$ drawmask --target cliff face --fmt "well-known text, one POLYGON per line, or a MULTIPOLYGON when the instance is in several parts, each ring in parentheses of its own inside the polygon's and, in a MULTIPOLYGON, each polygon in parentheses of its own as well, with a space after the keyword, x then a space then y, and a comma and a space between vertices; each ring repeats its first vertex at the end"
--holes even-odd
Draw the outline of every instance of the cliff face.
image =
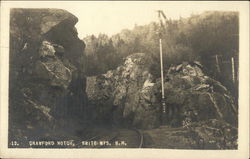
POLYGON ((210 149, 233 149, 237 148, 237 129, 238 109, 232 97, 227 89, 219 82, 207 76, 203 71, 203 67, 198 61, 190 63, 184 62, 182 64, 170 67, 165 73, 164 89, 165 91, 165 101, 167 109, 165 116, 167 126, 161 126, 162 109, 161 92, 161 80, 155 77, 149 72, 150 60, 146 54, 140 53, 130 55, 126 58, 123 64, 116 69, 109 71, 105 74, 87 78, 87 93, 89 101, 89 107, 92 108, 92 120, 101 123, 111 123, 117 125, 130 126, 143 129, 146 137, 145 141, 152 141, 152 143, 147 143, 147 147, 162 148, 210 149))
POLYGON ((89 100, 89 107, 92 107, 94 113, 92 116, 93 120, 99 121, 112 122, 118 125, 123 124, 128 126, 132 126, 130 125, 146 128, 152 128, 156 127, 160 125, 160 106, 153 92, 157 92, 155 90, 154 83, 152 83, 153 76, 149 72, 149 67, 148 63, 149 59, 143 53, 139 53, 127 57, 123 65, 119 66, 116 70, 109 71, 105 74, 97 76, 89 77, 87 79, 87 93, 89 100))
POLYGON ((27 132, 32 132, 43 135, 44 133, 54 129, 57 122, 63 119, 78 117, 84 118, 84 110, 86 103, 86 97, 85 88, 86 82, 84 66, 85 62, 84 50, 85 46, 84 42, 78 38, 76 29, 74 26, 78 21, 77 17, 66 11, 57 9, 12 9, 10 15, 10 81, 9 92, 10 132, 10 138, 18 137, 18 132, 23 133, 27 135, 27 132))
MULTIPOLYGON (((159 127, 161 124, 162 108, 160 79, 153 76, 150 72, 150 60, 148 56, 142 53, 133 54, 127 57, 122 65, 117 68, 99 76, 85 78, 85 43, 78 38, 75 26, 78 20, 75 16, 66 11, 57 9, 12 9, 10 15, 10 43, 9 108, 9 140, 27 141, 33 139, 44 140, 49 139, 53 140, 66 138, 64 134, 52 136, 54 132, 59 132, 62 127, 78 133, 72 128, 79 119, 91 121, 90 125, 98 123, 105 124, 113 124, 119 126, 131 126, 144 129, 150 129, 159 127)), ((156 142, 166 141, 175 148, 181 148, 181 145, 188 145, 192 148, 237 148, 237 130, 238 108, 228 90, 219 82, 207 76, 203 71, 203 67, 199 62, 185 63, 170 67, 166 72, 164 84, 167 111, 166 115, 168 128, 164 129, 160 128, 146 131, 157 139, 159 133, 163 133, 167 139, 156 142), (170 129, 173 127, 181 127, 182 131, 170 129), (181 142, 175 142, 181 137, 181 142)), ((78 137, 74 134, 70 136, 70 140, 78 137)), ((83 125, 77 125, 79 129, 84 130, 83 125)), ((25 141, 23 147, 28 146, 25 141)))
MULTIPOLYGON (((160 126, 161 108, 161 86, 160 79, 152 76, 149 71, 149 60, 145 54, 139 53, 128 56, 125 60, 124 64, 119 67, 115 70, 109 71, 105 74, 87 78, 87 94, 89 98, 91 106, 96 114, 96 120, 110 120, 114 122, 123 123, 145 129, 154 128, 160 126)), ((165 100, 167 107, 167 112, 166 116, 168 120, 167 122, 170 126, 177 127, 181 126, 186 127, 193 122, 204 121, 212 119, 218 119, 229 123, 233 125, 237 125, 237 109, 229 92, 220 82, 214 80, 203 73, 202 66, 199 62, 189 63, 183 63, 177 66, 172 66, 166 73, 164 85, 165 91, 165 100)))
POLYGON ((216 119, 224 121, 233 125, 237 125, 238 108, 235 103, 233 98, 228 90, 219 82, 213 79, 208 76, 202 71, 203 67, 198 61, 193 63, 183 63, 177 66, 172 66, 168 71, 166 77, 165 88, 166 98, 166 102, 170 109, 169 116, 174 119, 170 124, 178 126, 179 125, 188 126, 192 122, 205 121, 211 119, 216 119))

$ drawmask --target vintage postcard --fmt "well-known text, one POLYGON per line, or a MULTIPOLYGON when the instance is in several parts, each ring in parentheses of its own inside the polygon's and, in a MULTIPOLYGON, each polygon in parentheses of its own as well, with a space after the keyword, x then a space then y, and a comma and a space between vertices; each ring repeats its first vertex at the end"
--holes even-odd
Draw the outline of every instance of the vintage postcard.
POLYGON ((1 158, 193 158, 236 158, 241 159, 248 158, 249 150, 249 2, 179 2, 157 1, 81 1, 11 2, 1 2, 1 129, 0 138, 1 145, 0 154, 1 158))

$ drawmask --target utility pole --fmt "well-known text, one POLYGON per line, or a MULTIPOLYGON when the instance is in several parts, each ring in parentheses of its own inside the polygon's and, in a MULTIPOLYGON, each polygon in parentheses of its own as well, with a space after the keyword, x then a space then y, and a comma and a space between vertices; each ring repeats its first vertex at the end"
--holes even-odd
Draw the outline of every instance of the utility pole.
POLYGON ((215 57, 216 65, 217 70, 220 74, 221 72, 219 61, 219 57, 220 57, 222 56, 217 54, 214 56, 211 57, 215 57))
POLYGON ((235 72, 234 61, 234 57, 231 58, 232 68, 232 78, 234 84, 235 82, 235 72))
POLYGON ((160 57, 161 71, 161 84, 162 98, 162 111, 164 114, 165 116, 166 110, 165 98, 164 85, 164 79, 163 66, 163 62, 162 47, 162 41, 163 40, 159 39, 160 49, 160 57))
POLYGON ((158 16, 160 24, 159 35, 159 44, 160 58, 161 74, 161 85, 162 101, 162 123, 165 124, 166 122, 166 105, 165 100, 164 85, 164 74, 163 59, 162 46, 161 31, 162 29, 160 28, 164 28, 163 23, 161 19, 161 14, 165 20, 166 18, 166 17, 163 12, 164 11, 158 10, 157 13, 158 11, 158 16))
POLYGON ((215 55, 216 59, 217 69, 219 73, 221 72, 219 64, 218 55, 216 53, 216 57, 215 55))

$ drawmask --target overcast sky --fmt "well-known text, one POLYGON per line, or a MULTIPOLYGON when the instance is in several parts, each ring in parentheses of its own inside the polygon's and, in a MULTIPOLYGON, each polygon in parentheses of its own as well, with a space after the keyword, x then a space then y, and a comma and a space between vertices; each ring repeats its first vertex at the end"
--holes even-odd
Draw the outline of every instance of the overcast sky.
POLYGON ((207 3, 200 2, 196 3, 184 2, 166 2, 162 1, 158 2, 157 1, 131 2, 122 1, 118 2, 111 1, 109 2, 89 2, 79 3, 79 5, 73 5, 65 6, 65 10, 66 9, 78 17, 79 21, 76 26, 79 34, 79 37, 82 38, 87 35, 91 35, 92 34, 97 35, 100 33, 104 33, 110 35, 112 35, 119 32, 123 29, 132 29, 136 23, 138 25, 147 24, 153 21, 158 21, 157 16, 156 10, 160 9, 164 11, 167 17, 173 19, 178 19, 181 17, 188 17, 192 14, 199 14, 205 11, 209 10, 213 10, 236 11, 238 6, 234 3, 223 4, 219 2, 216 3, 212 2, 205 2, 207 3))
POLYGON ((163 10, 168 18, 174 19, 178 19, 181 17, 188 17, 192 14, 199 14, 205 11, 211 10, 234 11, 240 10, 242 4, 236 1, 235 2, 231 1, 227 2, 223 1, 183 1, 91 1, 51 1, 31 2, 27 1, 24 3, 20 1, 11 2, 9 1, 4 1, 4 3, 11 3, 10 7, 14 7, 39 8, 58 8, 65 9, 77 16, 79 18, 79 22, 76 25, 78 31, 79 37, 81 40, 84 36, 93 34, 97 35, 100 33, 104 33, 110 35, 115 34, 119 32, 123 29, 132 29, 135 24, 140 25, 147 24, 153 21, 158 21, 157 16, 156 10, 163 10))

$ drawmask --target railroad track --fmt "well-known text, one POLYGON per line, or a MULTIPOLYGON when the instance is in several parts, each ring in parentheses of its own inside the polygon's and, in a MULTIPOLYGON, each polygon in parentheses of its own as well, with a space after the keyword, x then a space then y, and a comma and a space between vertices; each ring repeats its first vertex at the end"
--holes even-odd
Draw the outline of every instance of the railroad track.
POLYGON ((139 136, 140 139, 138 140, 140 141, 138 147, 138 148, 142 148, 143 146, 144 138, 143 134, 140 130, 136 129, 133 130, 136 131, 139 136))
POLYGON ((84 146, 82 147, 101 148, 142 148, 143 146, 144 141, 144 137, 141 131, 137 129, 116 129, 118 130, 113 130, 107 134, 103 134, 101 133, 85 140, 89 142, 92 141, 100 142, 105 141, 107 142, 107 144, 91 146, 84 146), (122 142, 122 144, 120 145, 115 145, 114 146, 115 142, 122 142))

